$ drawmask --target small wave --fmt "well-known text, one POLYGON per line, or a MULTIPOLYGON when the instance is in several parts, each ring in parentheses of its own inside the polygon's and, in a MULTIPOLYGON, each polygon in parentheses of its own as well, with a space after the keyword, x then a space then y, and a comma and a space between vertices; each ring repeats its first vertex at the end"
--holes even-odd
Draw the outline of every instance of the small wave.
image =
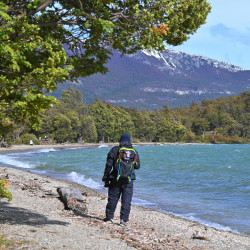
POLYGON ((105 148, 110 146, 103 144, 102 144, 97 147, 99 148, 105 148))
POLYGON ((13 166, 20 168, 33 168, 34 166, 34 165, 29 163, 17 160, 14 158, 7 155, 1 155, 0 162, 3 164, 13 166))
POLYGON ((240 233, 236 230, 234 230, 228 226, 224 226, 220 224, 212 222, 209 222, 196 217, 195 216, 194 214, 188 214, 184 215, 174 214, 180 217, 182 217, 186 219, 190 219, 189 220, 197 222, 206 226, 215 228, 220 230, 227 231, 231 231, 239 234, 240 233))
POLYGON ((157 205, 149 201, 134 197, 133 198, 133 202, 131 202, 135 205, 147 207, 151 207, 157 205))
POLYGON ((48 148, 46 149, 42 149, 35 151, 32 152, 36 153, 45 153, 57 151, 56 149, 52 148, 48 148))
POLYGON ((31 151, 26 152, 22 152, 7 154, 13 156, 29 155, 44 153, 53 152, 57 151, 56 149, 52 148, 45 148, 47 149, 42 149, 31 151))
POLYGON ((95 181, 91 178, 88 178, 88 179, 84 177, 84 175, 74 172, 72 172, 67 175, 67 176, 69 180, 77 183, 80 184, 87 186, 94 189, 98 189, 102 188, 102 185, 99 183, 95 181))

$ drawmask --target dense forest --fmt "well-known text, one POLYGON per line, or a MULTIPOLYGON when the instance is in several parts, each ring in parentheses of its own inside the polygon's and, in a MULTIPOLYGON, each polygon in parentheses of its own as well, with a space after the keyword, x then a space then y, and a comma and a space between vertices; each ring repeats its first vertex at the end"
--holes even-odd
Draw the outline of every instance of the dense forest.
POLYGON ((223 143, 250 143, 250 91, 244 92, 237 96, 233 96, 211 100, 206 99, 199 103, 193 103, 189 106, 171 109, 166 105, 161 109, 157 109, 154 111, 131 109, 114 106, 101 100, 97 100, 88 106, 85 104, 83 96, 80 92, 71 88, 68 90, 63 91, 62 95, 56 106, 50 109, 45 113, 41 115, 41 126, 36 130, 21 126, 12 126, 6 129, 2 123, 0 133, 0 137, 4 138, 9 143, 28 143, 32 139, 35 144, 39 144, 45 138, 54 143, 76 142, 83 143, 110 142, 117 142, 121 134, 126 132, 132 135, 133 142, 188 142, 223 143))

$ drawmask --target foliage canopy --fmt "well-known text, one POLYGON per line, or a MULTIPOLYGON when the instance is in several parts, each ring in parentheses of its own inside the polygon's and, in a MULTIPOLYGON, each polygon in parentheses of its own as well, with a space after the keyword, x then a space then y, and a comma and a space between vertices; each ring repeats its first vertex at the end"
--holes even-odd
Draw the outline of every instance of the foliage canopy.
POLYGON ((182 0, 178 1, 164 0, 62 0, 55 1, 50 0, 2 0, 0 6, 0 119, 5 129, 11 129, 13 123, 30 124, 39 124, 39 112, 48 108, 56 102, 55 98, 44 94, 50 92, 56 88, 57 84, 66 80, 75 80, 80 76, 84 77, 98 72, 103 73, 107 72, 105 65, 113 48, 119 51, 123 54, 136 52, 137 50, 154 48, 158 50, 164 50, 164 44, 178 45, 187 40, 189 35, 195 33, 200 26, 205 23, 206 18, 211 8, 207 0, 182 0))

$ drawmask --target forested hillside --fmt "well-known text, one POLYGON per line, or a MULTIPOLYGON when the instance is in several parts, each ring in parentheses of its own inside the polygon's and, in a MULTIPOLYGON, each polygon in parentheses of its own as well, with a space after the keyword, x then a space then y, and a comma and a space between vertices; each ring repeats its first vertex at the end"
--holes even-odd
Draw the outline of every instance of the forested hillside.
POLYGON ((132 135, 133 142, 197 142, 220 143, 250 143, 250 91, 244 92, 237 96, 234 96, 212 100, 205 99, 200 103, 193 103, 189 106, 171 109, 166 105, 161 109, 157 109, 154 111, 131 109, 114 106, 108 103, 98 100, 87 106, 84 101, 82 94, 78 90, 71 89, 63 92, 60 102, 55 107, 50 109, 41 117, 42 121, 39 130, 29 130, 27 127, 15 126, 0 135, 5 136, 8 142, 21 143, 28 143, 31 138, 37 145, 39 142, 38 138, 45 138, 45 136, 50 140, 57 143, 70 142, 117 142, 121 134, 126 132, 132 135))

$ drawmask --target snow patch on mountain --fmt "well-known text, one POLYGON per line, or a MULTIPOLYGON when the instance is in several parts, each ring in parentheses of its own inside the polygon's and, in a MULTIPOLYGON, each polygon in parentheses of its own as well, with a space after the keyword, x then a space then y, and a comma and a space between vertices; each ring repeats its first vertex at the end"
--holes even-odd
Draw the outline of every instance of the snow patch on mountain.
MULTIPOLYGON (((122 104, 130 102, 131 104, 131 99, 130 101, 126 99, 109 99, 106 101, 112 104, 122 104)), ((145 102, 145 99, 140 98, 138 99, 132 100, 136 103, 145 102)))
POLYGON ((244 69, 240 67, 224 62, 208 58, 203 56, 197 55, 190 55, 186 53, 177 51, 169 48, 167 48, 163 53, 155 50, 143 50, 131 56, 137 59, 142 59, 141 53, 147 56, 143 58, 143 62, 151 65, 156 67, 160 70, 166 70, 173 71, 177 74, 185 75, 183 71, 188 71, 193 69, 191 68, 200 68, 206 66, 215 69, 223 69, 232 72, 244 71, 244 69), (146 57, 151 57, 157 60, 153 61, 146 57))
POLYGON ((143 87, 145 88, 141 88, 140 90, 147 93, 167 93, 174 93, 181 96, 184 95, 201 95, 215 93, 230 95, 235 94, 231 91, 226 91, 228 90, 222 91, 218 91, 220 92, 214 91, 209 91, 205 89, 201 90, 191 90, 173 89, 162 88, 152 87, 143 87))

